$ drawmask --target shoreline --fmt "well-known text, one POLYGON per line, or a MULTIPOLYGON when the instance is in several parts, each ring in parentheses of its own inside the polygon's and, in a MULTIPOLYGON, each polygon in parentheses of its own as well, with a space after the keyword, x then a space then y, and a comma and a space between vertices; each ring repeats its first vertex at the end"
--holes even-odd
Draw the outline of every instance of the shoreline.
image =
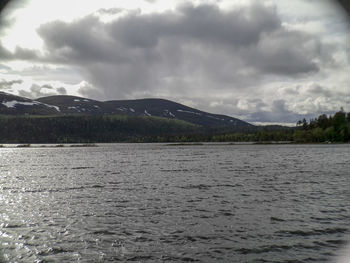
POLYGON ((219 146, 242 145, 244 146, 249 145, 310 145, 343 145, 350 144, 350 142, 321 142, 317 143, 313 142, 307 142, 303 143, 290 141, 265 141, 263 142, 140 142, 119 142, 97 143, 43 143, 8 143, 0 144, 0 149, 5 148, 3 149, 12 148, 10 149, 19 148, 69 148, 92 147, 97 147, 110 145, 117 144, 145 144, 143 145, 152 144, 161 144, 165 146, 219 146))

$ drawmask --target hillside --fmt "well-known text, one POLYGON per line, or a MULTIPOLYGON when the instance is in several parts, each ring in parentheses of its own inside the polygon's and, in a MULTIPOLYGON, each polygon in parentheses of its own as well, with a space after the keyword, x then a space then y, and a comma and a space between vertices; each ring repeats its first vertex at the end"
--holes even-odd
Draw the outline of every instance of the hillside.
POLYGON ((61 114, 61 113, 58 107, 54 105, 50 105, 42 102, 36 101, 26 98, 2 92, 0 92, 0 114, 5 115, 44 115, 61 114))
POLYGON ((213 114, 202 111, 177 103, 168 100, 162 99, 140 99, 136 100, 117 100, 104 102, 112 108, 129 115, 146 116, 152 116, 163 117, 171 119, 177 119, 181 120, 198 125, 207 127, 212 126, 246 127, 253 126, 248 123, 235 118, 223 115, 213 114))
POLYGON ((171 101, 163 99, 148 99, 126 100, 115 100, 102 102, 84 98, 72 96, 61 96, 51 96, 37 99, 37 101, 47 104, 57 106, 63 114, 96 115, 115 114, 133 116, 151 116, 182 120, 190 123, 207 127, 212 126, 248 127, 253 125, 232 117, 208 113, 171 101))
POLYGON ((27 98, 16 96, 2 92, 0 95, 0 114, 5 115, 94 115, 110 115, 147 116, 160 117, 170 119, 180 120, 205 127, 220 127, 243 128, 253 127, 254 126, 239 119, 224 115, 214 114, 198 110, 169 100, 161 99, 149 99, 123 100, 99 101, 75 96, 63 95, 44 97, 33 100, 27 98))
POLYGON ((188 134, 196 133, 200 131, 198 126, 179 120, 170 120, 165 118, 113 115, 76 115, 44 116, 0 116, 0 143, 62 143, 85 142, 138 142, 157 141, 159 137, 165 138, 188 134))

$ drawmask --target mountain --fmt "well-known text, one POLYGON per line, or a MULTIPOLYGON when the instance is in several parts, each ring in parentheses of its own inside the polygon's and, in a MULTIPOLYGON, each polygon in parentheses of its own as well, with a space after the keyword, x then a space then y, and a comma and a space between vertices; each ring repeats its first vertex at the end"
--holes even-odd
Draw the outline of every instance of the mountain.
POLYGON ((147 99, 125 100, 115 100, 102 102, 94 100, 73 96, 59 95, 40 98, 36 100, 49 105, 53 105, 58 106, 62 114, 77 114, 90 115, 113 114, 136 116, 149 116, 162 117, 170 119, 176 119, 186 121, 193 124, 204 126, 222 126, 245 127, 250 127, 252 125, 239 119, 223 115, 209 113, 192 108, 169 100, 161 99, 147 99))
POLYGON ((194 124, 206 127, 228 127, 247 128, 254 126, 239 119, 223 115, 210 113, 202 111, 171 101, 163 99, 147 99, 123 100, 99 101, 75 96, 61 95, 44 97, 33 100, 1 92, 0 95, 0 114, 9 115, 112 115, 143 116, 149 116, 160 117, 185 121, 194 124))
POLYGON ((177 119, 181 120, 198 125, 203 126, 252 126, 248 123, 235 118, 223 115, 209 113, 192 108, 178 103, 163 99, 139 99, 137 100, 124 100, 106 101, 105 103, 113 109, 126 114, 131 115, 138 115, 163 117, 171 119, 177 119))
POLYGON ((49 105, 41 102, 18 96, 2 92, 0 92, 0 114, 7 115, 47 115, 60 114, 60 111, 58 107, 54 105, 49 105))

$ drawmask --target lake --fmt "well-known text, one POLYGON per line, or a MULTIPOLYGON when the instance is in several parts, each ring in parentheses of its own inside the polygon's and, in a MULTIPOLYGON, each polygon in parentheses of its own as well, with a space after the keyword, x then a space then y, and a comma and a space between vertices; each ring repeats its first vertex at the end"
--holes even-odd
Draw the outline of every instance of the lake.
POLYGON ((182 262, 186 261, 203 262, 333 262, 347 244, 350 236, 350 145, 231 145, 209 144, 198 146, 174 146, 163 144, 103 144, 98 147, 26 148, 0 148, 0 262, 182 262))

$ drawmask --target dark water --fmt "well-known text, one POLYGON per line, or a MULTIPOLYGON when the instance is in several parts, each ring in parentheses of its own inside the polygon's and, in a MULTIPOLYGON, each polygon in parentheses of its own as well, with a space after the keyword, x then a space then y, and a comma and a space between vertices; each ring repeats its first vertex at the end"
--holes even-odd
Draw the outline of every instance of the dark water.
POLYGON ((171 146, 152 144, 121 144, 87 148, 28 148, 0 149, 0 254, 3 262, 179 262, 188 261, 211 262, 331 262, 343 247, 347 245, 350 234, 350 145, 235 145, 171 146))

